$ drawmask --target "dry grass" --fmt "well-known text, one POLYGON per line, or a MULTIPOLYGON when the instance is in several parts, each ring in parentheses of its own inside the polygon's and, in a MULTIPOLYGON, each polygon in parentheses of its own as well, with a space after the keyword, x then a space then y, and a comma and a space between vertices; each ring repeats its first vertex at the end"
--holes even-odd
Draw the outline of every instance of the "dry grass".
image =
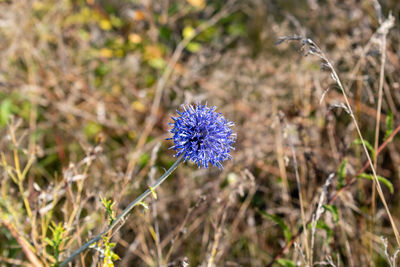
MULTIPOLYGON (((396 1, 366 2, 352 1, 299 1, 295 7, 290 1, 207 1, 207 6, 201 6, 202 1, 130 1, 96 0, 30 1, 0 1, 0 148, 1 154, 0 241, 0 266, 49 266, 68 257, 73 251, 107 227, 108 219, 100 197, 115 201, 114 212, 118 214, 173 164, 174 160, 168 133, 170 117, 182 103, 203 101, 216 106, 229 120, 234 121, 237 138, 232 161, 226 163, 222 172, 216 168, 200 169, 190 163, 181 165, 157 191, 158 199, 146 198, 148 209, 137 207, 108 237, 117 246, 112 250, 121 258, 113 263, 118 266, 277 266, 285 264, 285 259, 301 266, 396 266, 398 247, 395 228, 399 221, 400 159, 399 147, 400 65, 399 5, 396 1), (295 34, 309 37, 321 48, 342 82, 347 99, 331 75, 332 68, 311 55, 305 58, 301 44, 294 42, 274 46, 280 37, 295 34), (355 178, 361 173, 373 174, 370 164, 378 176, 386 177, 393 185, 394 193, 382 182, 377 200, 373 180, 355 178), (59 256, 50 245, 57 224, 60 235, 59 256), (379 32, 391 10, 395 23, 384 32, 379 32), (355 143, 358 137, 355 121, 365 142, 372 144, 372 150, 355 143), (392 133, 392 139, 384 139, 387 131, 392 133), (324 203, 337 213, 324 210, 324 203), (371 155, 371 165, 365 152, 371 155), (387 210, 381 200, 386 199, 387 210), (389 123, 393 115, 393 128, 389 123)), ((90 249, 76 258, 74 266, 102 266, 106 245, 102 243, 99 249, 90 249)))

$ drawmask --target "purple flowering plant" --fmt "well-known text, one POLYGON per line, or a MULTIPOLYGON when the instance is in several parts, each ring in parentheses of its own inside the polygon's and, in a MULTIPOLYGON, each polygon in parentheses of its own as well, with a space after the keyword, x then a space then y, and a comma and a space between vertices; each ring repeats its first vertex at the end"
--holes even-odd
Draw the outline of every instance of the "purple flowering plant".
POLYGON ((233 149, 232 145, 234 142, 234 135, 230 129, 234 124, 224 118, 223 114, 215 112, 216 107, 211 107, 199 104, 194 106, 190 105, 182 105, 184 112, 177 111, 179 117, 172 117, 174 123, 170 123, 174 127, 170 130, 173 135, 172 139, 176 145, 170 147, 177 152, 176 157, 183 155, 184 161, 189 160, 194 162, 200 167, 208 168, 209 163, 221 169, 224 161, 231 158, 229 152, 233 149))
POLYGON ((123 223, 125 218, 134 207, 143 203, 142 201, 150 194, 156 195, 155 190, 177 167, 183 161, 192 161, 200 167, 208 168, 209 163, 222 170, 222 163, 226 160, 231 158, 230 151, 234 149, 232 146, 236 137, 231 128, 234 124, 224 118, 223 114, 215 112, 216 106, 210 107, 206 105, 196 104, 198 105, 182 105, 183 112, 177 111, 179 116, 172 117, 173 123, 169 123, 173 126, 170 131, 174 136, 167 140, 173 140, 175 144, 170 148, 175 150, 177 159, 173 165, 151 186, 144 192, 127 206, 116 218, 114 218, 106 229, 76 250, 65 260, 58 266, 62 267, 65 266, 77 256, 88 248, 94 248, 99 240, 115 228, 118 224, 123 223))

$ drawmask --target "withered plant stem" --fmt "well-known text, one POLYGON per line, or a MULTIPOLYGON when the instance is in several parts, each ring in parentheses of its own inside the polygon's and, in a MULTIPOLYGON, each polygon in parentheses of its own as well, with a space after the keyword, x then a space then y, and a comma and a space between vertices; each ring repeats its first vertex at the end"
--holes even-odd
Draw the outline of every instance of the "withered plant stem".
POLYGON ((148 189, 126 207, 105 230, 93 238, 76 250, 65 260, 60 264, 60 267, 64 267, 70 262, 77 256, 88 248, 93 244, 100 240, 103 236, 111 231, 119 224, 124 224, 125 218, 133 208, 142 202, 146 197, 152 193, 152 190, 154 190, 161 184, 162 184, 184 159, 181 155, 176 161, 157 181, 148 189))

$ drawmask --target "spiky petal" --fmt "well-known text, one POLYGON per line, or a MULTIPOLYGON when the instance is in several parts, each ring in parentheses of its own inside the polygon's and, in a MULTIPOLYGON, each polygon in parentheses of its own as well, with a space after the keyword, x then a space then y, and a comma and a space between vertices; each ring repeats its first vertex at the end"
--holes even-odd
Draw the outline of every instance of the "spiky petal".
POLYGON ((171 117, 175 121, 170 124, 174 127, 170 130, 173 135, 172 139, 176 145, 170 147, 177 152, 176 157, 183 155, 184 159, 193 161, 200 167, 208 168, 209 163, 221 169, 224 161, 231 158, 229 152, 233 149, 232 145, 234 142, 234 135, 230 129, 234 124, 224 118, 223 114, 215 112, 216 107, 211 107, 199 104, 194 106, 190 105, 182 105, 183 112, 177 111, 179 117, 171 117))

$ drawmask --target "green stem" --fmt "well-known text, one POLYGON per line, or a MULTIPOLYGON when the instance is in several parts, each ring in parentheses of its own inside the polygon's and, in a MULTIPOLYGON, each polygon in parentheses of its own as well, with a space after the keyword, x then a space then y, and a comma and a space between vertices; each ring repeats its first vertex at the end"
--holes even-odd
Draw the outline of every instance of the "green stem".
MULTIPOLYGON (((152 192, 152 189, 148 189, 128 205, 116 218, 105 230, 90 240, 75 251, 65 260, 58 266, 63 267, 70 262, 78 255, 84 251, 88 248, 93 244, 101 239, 101 237, 111 231, 129 212, 152 192)), ((150 187, 154 190, 163 182, 165 181, 168 176, 172 173, 183 160, 183 156, 180 156, 174 164, 150 187)))
POLYGON ((24 204, 29 218, 32 219, 32 213, 29 203, 28 198, 26 197, 24 188, 22 182, 22 180, 19 180, 18 183, 18 185, 20 192, 21 193, 24 204))

